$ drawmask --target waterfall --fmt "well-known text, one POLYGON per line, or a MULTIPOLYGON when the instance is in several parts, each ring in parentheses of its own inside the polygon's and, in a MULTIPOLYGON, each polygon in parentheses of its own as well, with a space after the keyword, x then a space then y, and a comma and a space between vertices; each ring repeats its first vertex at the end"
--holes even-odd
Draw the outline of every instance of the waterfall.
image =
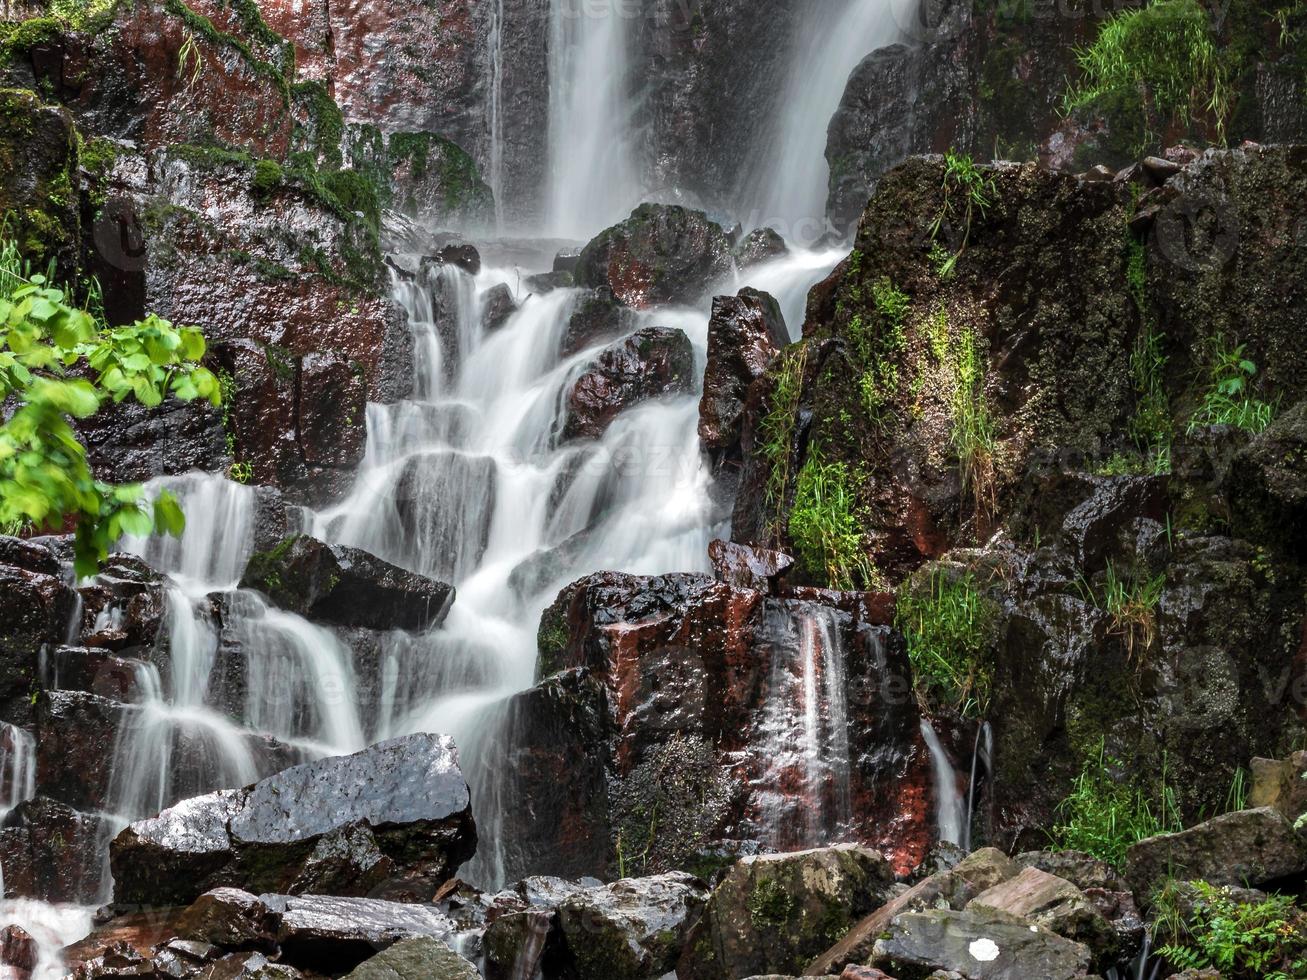
POLYGON ((762 836, 767 843, 780 849, 797 849, 835 841, 852 816, 851 763, 849 751, 846 658, 838 610, 806 603, 781 603, 768 612, 779 619, 785 640, 773 646, 767 701, 759 743, 752 748, 758 759, 760 776, 756 781, 762 836))
POLYGON ((490 15, 489 46, 491 66, 489 116, 490 152, 487 178, 493 193, 495 205, 495 234, 503 234, 505 216, 503 87, 504 0, 494 0, 490 15))
POLYGON ((958 780, 952 764, 929 720, 923 716, 921 720, 921 733, 930 753, 932 762, 936 800, 936 816, 939 840, 961 846, 964 842, 966 811, 966 801, 958 789, 958 780))
POLYGON ((36 789, 36 744, 32 735, 26 730, 4 722, 0 727, 0 821, 18 804, 33 797, 36 789))
POLYGON ((799 19, 804 30, 795 47, 781 112, 756 153, 760 162, 745 188, 740 210, 748 227, 772 225, 781 228, 792 241, 811 245, 827 230, 825 217, 829 170, 825 157, 828 124, 838 107, 850 74, 867 54, 896 40, 900 34, 891 0, 826 0, 810 7, 809 15, 799 19))
POLYGON ((547 223, 550 234, 582 239, 621 219, 641 200, 632 131, 634 110, 630 93, 628 46, 632 17, 639 8, 621 0, 551 0, 549 158, 550 188, 547 223))
POLYGON ((982 770, 986 777, 992 780, 994 743, 993 730, 989 722, 985 721, 979 726, 974 746, 967 799, 966 822, 963 829, 962 847, 969 852, 972 848, 972 833, 980 775, 982 770))

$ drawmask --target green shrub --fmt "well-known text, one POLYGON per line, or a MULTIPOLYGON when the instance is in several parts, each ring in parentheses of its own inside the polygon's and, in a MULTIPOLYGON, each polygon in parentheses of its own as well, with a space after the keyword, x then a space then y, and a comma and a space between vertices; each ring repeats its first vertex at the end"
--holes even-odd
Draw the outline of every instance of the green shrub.
POLYGON ((1070 794, 1057 807, 1058 821, 1051 834, 1056 847, 1088 853, 1116 867, 1122 867, 1128 848, 1142 839, 1182 829, 1173 791, 1166 784, 1166 774, 1163 770, 1159 803, 1137 786, 1121 781, 1113 772, 1129 769, 1107 755, 1101 740, 1095 754, 1086 760, 1070 794))
POLYGON ((1205 426, 1226 425, 1254 433, 1259 433, 1269 426, 1274 417, 1276 407, 1252 396, 1251 384, 1258 371, 1256 364, 1245 357, 1245 344, 1230 349, 1218 349, 1209 372, 1209 383, 1201 404, 1190 421, 1189 432, 1205 426))
POLYGON ((789 532, 799 558, 810 573, 823 579, 830 588, 853 590, 860 580, 866 584, 872 578, 863 548, 857 501, 857 487, 860 482, 843 463, 825 461, 814 446, 797 477, 794 505, 789 518, 789 532))
POLYGON ((1215 43, 1208 14, 1198 0, 1156 0, 1147 7, 1122 12, 1104 22, 1091 46, 1076 52, 1083 79, 1064 96, 1063 107, 1067 113, 1089 106, 1113 104, 1136 108, 1141 124, 1140 149, 1157 138, 1156 134, 1175 124, 1187 129, 1201 114, 1211 115, 1221 140, 1236 97, 1231 72, 1215 43))
POLYGON ((1154 901, 1159 920, 1166 928, 1168 942, 1158 952, 1178 970, 1215 969, 1228 980, 1297 980, 1307 975, 1307 919, 1291 897, 1274 895, 1261 902, 1241 902, 1232 897, 1229 889, 1200 881, 1164 888, 1154 901), (1184 913, 1175 907, 1180 886, 1193 894, 1184 913))
POLYGON ((916 684, 922 700, 956 708, 968 716, 982 716, 988 705, 993 674, 987 656, 991 644, 995 611, 992 602, 981 594, 971 573, 956 577, 938 569, 930 577, 924 588, 911 582, 899 593, 895 623, 905 637, 916 684))

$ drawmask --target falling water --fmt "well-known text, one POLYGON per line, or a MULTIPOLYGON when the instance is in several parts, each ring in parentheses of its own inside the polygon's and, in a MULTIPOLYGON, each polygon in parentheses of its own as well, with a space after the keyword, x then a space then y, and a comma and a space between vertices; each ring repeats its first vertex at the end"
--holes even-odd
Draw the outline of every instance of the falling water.
POLYGON ((963 839, 961 843, 963 849, 970 852, 972 843, 971 838, 978 792, 979 780, 981 773, 992 780, 993 754, 994 745, 992 725, 986 720, 979 726, 974 746, 967 798, 966 823, 963 828, 963 839))
POLYGON ((582 239, 624 217, 641 198, 632 134, 634 106, 630 97, 628 50, 632 5, 621 0, 551 0, 549 159, 551 189, 547 225, 551 234, 582 239))
POLYGON ((495 234, 502 234, 504 230, 505 202, 504 173, 504 125, 502 100, 503 78, 504 0, 495 0, 491 12, 491 22, 488 43, 491 61, 489 113, 490 148, 487 178, 494 197, 495 207, 495 234))
POLYGON ((921 720, 921 733, 930 752, 933 768, 938 834, 940 841, 962 845, 964 838, 964 821, 966 817, 966 801, 958 790, 957 775, 930 721, 924 716, 921 720))
POLYGON ((36 745, 33 736, 24 729, 6 723, 0 725, 0 820, 19 803, 32 798, 35 794, 36 785, 36 745))
POLYGON ((764 840, 773 847, 793 849, 831 841, 851 818, 851 767, 848 738, 846 657, 837 610, 805 603, 784 603, 769 611, 780 623, 787 638, 773 646, 767 704, 759 743, 752 750, 758 754, 761 775, 756 784, 764 840))
POLYGON ((791 61, 791 75, 780 113, 759 152, 759 165, 744 196, 742 213, 750 226, 777 225, 795 241, 811 244, 824 233, 829 170, 825 158, 828 125, 840 101, 851 72, 869 52, 895 41, 900 33, 890 0, 828 0, 812 6, 811 15, 798 19, 804 30, 791 61))

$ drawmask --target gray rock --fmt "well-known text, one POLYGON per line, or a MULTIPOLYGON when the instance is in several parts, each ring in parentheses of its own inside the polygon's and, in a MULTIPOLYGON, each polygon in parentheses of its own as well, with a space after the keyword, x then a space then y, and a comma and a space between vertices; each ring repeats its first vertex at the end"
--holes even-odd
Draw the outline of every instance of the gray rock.
POLYGON ((418 937, 400 941, 362 964, 346 975, 345 980, 480 980, 480 975, 472 964, 456 953, 445 942, 429 937, 418 937))
POLYGON ((459 769, 454 745, 450 737, 419 734, 382 743, 350 756, 326 759, 290 768, 242 790, 228 790, 193 798, 124 830, 110 846, 117 902, 180 904, 191 902, 208 889, 226 885, 248 890, 356 895, 380 893, 397 897, 426 899, 476 850, 468 787, 459 769))
POLYGON ((402 941, 420 937, 446 939, 456 932, 455 922, 433 906, 392 902, 368 898, 350 898, 304 895, 263 895, 259 897, 279 918, 277 938, 283 960, 298 967, 336 974, 369 960, 378 952, 402 941))
POLYGON ((1015 915, 1089 947, 1098 962, 1110 966, 1117 950, 1118 938, 1111 925, 1082 891, 1069 881, 1035 868, 1026 868, 1017 876, 988 889, 969 903, 966 910, 992 910, 1015 915))

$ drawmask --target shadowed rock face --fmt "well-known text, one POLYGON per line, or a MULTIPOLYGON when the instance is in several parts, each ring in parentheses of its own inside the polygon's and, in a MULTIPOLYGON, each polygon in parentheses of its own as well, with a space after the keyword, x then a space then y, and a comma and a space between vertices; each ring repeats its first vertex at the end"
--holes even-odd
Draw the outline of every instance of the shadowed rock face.
POLYGON ((189 902, 209 888, 225 885, 251 889, 346 895, 428 896, 474 852, 476 839, 467 786, 457 766, 454 745, 448 737, 418 735, 383 743, 353 755, 297 766, 248 787, 192 798, 150 819, 131 825, 110 847, 117 902, 189 902))
POLYGON ((562 439, 598 439, 615 419, 624 411, 650 399, 693 392, 694 352, 690 340, 682 331, 655 327, 643 329, 601 351, 574 382, 567 396, 568 417, 563 429, 562 439))

